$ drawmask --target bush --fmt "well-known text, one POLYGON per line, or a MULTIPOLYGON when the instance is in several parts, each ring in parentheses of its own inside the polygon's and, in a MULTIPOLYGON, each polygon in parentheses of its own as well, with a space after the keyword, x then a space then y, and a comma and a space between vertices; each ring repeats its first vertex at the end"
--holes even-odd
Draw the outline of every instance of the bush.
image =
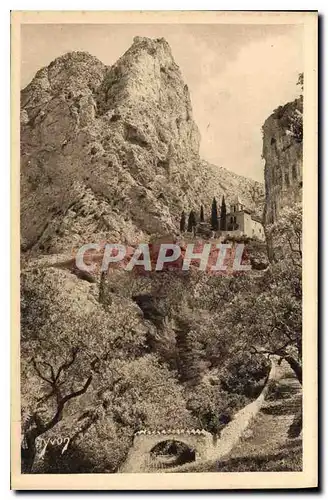
POLYGON ((270 362, 262 355, 252 355, 249 353, 240 353, 232 358, 228 363, 220 376, 221 384, 223 389, 228 392, 243 395, 249 398, 256 398, 261 392, 267 377, 270 371, 270 362))

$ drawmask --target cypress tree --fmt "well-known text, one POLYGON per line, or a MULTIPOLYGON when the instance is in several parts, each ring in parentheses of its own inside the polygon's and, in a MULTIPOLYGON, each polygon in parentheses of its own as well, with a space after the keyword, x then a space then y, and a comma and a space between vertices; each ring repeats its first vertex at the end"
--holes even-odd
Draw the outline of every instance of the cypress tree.
POLYGON ((189 215, 188 220, 187 231, 189 232, 193 232, 193 229, 196 225, 196 219, 195 214, 193 210, 192 209, 189 215))
POLYGON ((226 231, 226 205, 224 196, 222 197, 221 210, 220 227, 220 228, 222 231, 226 231))
POLYGON ((180 224, 180 232, 185 232, 186 222, 185 212, 183 211, 181 215, 180 224))
POLYGON ((204 222, 204 210, 203 205, 201 205, 200 214, 200 222, 204 222))
POLYGON ((214 231, 219 229, 218 213, 217 208, 217 202, 214 196, 212 204, 211 217, 211 227, 214 231))
POLYGON ((204 348, 200 343, 196 341, 193 335, 190 331, 191 326, 188 322, 188 320, 182 319, 177 320, 177 327, 175 331, 176 335, 176 343, 177 365, 179 376, 181 382, 186 382, 190 385, 195 385, 200 382, 202 376, 206 368, 204 365, 204 354, 205 356, 204 348))
POLYGON ((192 210, 191 214, 192 216, 192 227, 195 228, 197 224, 196 216, 194 211, 192 210))

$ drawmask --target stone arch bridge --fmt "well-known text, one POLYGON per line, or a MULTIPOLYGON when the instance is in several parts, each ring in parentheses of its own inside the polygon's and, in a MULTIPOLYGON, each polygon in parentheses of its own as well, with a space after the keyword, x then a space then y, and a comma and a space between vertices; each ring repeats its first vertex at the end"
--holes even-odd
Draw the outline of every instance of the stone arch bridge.
POLYGON ((129 452, 127 459, 120 469, 120 472, 145 472, 156 467, 151 457, 152 451, 158 444, 170 441, 183 444, 190 450, 194 452, 194 460, 205 460, 211 457, 215 446, 215 440, 212 434, 202 429, 192 429, 188 430, 182 429, 157 430, 159 431, 144 430, 138 431, 134 436, 133 444, 129 452))
MULTIPOLYGON (((277 362, 275 358, 271 358, 271 370, 266 383, 261 393, 256 400, 253 401, 237 412, 234 417, 224 428, 218 437, 202 429, 194 429, 142 430, 137 432, 134 436, 133 444, 129 452, 126 460, 120 469, 120 472, 150 472, 155 470, 160 465, 154 461, 152 455, 155 447, 161 443, 169 442, 182 443, 193 452, 193 461, 204 460, 218 459, 228 454, 243 436, 248 427, 260 409, 268 393, 270 380, 279 380, 278 367, 277 362)), ((165 467, 171 467, 170 463, 166 462, 165 467)))

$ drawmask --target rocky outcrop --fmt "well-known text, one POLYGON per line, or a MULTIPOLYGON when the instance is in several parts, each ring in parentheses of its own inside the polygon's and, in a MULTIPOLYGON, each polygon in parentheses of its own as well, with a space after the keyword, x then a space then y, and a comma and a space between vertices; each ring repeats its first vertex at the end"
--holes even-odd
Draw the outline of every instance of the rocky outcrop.
POLYGON ((280 106, 265 122, 263 128, 263 156, 265 160, 265 198, 264 220, 266 225, 274 223, 277 219, 282 208, 293 203, 301 200, 302 192, 302 167, 303 145, 303 101, 301 97, 289 103, 284 106, 280 106))
POLYGON ((227 201, 239 191, 245 204, 252 205, 251 193, 254 183, 199 160, 199 131, 193 119, 188 88, 165 40, 136 37, 130 49, 111 67, 107 67, 91 55, 83 52, 73 52, 60 57, 38 72, 32 82, 21 93, 21 234, 23 251, 48 254, 65 253, 87 242, 136 242, 147 239, 151 234, 176 233, 181 210, 199 209, 201 203, 209 207, 213 196, 226 195, 227 201))

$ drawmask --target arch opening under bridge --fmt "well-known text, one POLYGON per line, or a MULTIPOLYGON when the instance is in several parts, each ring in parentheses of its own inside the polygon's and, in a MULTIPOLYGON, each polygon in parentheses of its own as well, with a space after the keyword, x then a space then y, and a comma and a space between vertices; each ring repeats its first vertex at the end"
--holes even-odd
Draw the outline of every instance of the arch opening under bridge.
POLYGON ((150 451, 149 454, 150 461, 155 468, 166 468, 176 466, 195 461, 196 459, 196 449, 189 444, 188 445, 182 441, 181 442, 178 438, 173 440, 171 439, 166 439, 157 443, 150 451))
POLYGON ((123 472, 137 472, 155 470, 158 468, 167 468, 198 460, 209 458, 214 446, 213 435, 204 430, 184 430, 140 431, 135 434, 132 446, 126 461, 121 470, 123 472))

